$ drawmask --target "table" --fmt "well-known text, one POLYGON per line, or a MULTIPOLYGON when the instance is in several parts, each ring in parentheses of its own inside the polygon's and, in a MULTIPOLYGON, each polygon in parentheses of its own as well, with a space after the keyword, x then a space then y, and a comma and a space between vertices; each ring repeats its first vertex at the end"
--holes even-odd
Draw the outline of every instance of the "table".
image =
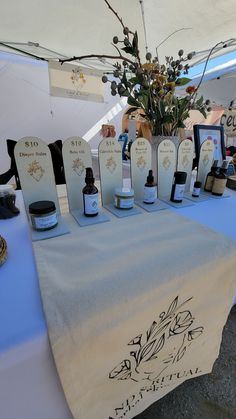
MULTIPOLYGON (((7 239, 9 250, 9 261, 0 269, 0 318, 6 320, 1 322, 0 345, 0 369, 1 373, 0 386, 0 398, 1 410, 4 414, 4 419, 36 419, 44 417, 46 419, 71 419, 71 415, 65 401, 49 347, 45 322, 42 307, 29 230, 23 207, 21 192, 17 193, 17 203, 21 210, 20 216, 7 221, 0 221, 0 232, 7 239), (14 396, 14 405, 9 395, 14 396)), ((220 200, 210 200, 195 206, 172 210, 208 226, 236 240, 236 231, 233 221, 236 208, 236 192, 230 191, 231 197, 220 200)))

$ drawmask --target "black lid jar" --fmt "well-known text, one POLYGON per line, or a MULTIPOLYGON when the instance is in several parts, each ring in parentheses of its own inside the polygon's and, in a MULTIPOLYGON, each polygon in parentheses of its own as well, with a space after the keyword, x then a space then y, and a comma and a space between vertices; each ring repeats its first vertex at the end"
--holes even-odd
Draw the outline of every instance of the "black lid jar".
POLYGON ((29 212, 31 220, 32 226, 35 230, 39 231, 43 231, 48 230, 53 228, 58 224, 58 220, 57 215, 55 203, 52 201, 36 201, 38 202, 34 202, 29 205, 29 212))
POLYGON ((177 171, 174 173, 173 185, 172 186, 171 197, 170 199, 172 202, 181 203, 183 198, 185 187, 187 176, 187 172, 177 171))

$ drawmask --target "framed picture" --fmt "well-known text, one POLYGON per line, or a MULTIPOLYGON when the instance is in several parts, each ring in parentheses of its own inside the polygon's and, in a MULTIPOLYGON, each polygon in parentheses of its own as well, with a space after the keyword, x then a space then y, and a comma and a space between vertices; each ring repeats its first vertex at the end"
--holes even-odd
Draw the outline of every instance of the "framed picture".
POLYGON ((203 142, 210 139, 213 141, 214 145, 214 160, 218 160, 220 165, 226 156, 225 148, 224 135, 224 130, 222 126, 206 125, 195 125, 193 126, 194 136, 195 147, 196 159, 196 165, 198 165, 199 157, 200 153, 200 149, 203 142))

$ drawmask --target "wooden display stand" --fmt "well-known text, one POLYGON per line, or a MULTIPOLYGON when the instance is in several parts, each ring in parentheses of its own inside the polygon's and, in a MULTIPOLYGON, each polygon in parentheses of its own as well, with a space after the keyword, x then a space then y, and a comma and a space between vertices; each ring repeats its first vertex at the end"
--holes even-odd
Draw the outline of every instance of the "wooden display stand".
POLYGON ((131 180, 132 186, 134 193, 135 200, 142 200, 144 192, 144 185, 145 185, 149 170, 151 169, 151 146, 148 140, 144 138, 137 138, 133 143, 131 147, 131 180))
POLYGON ((173 180, 174 174, 176 170, 176 147, 173 141, 167 139, 162 141, 159 145, 157 149, 157 163, 158 193, 158 197, 170 197, 173 180))

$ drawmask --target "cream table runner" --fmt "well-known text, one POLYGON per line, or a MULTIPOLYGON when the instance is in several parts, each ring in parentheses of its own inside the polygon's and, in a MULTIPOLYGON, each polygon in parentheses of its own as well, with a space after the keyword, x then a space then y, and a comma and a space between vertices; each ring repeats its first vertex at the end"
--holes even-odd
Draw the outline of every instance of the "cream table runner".
POLYGON ((74 418, 81 419, 113 419, 132 418, 187 379, 210 372, 219 352, 223 327, 232 304, 236 277, 236 244, 227 238, 203 226, 168 211, 115 219, 108 223, 80 228, 69 218, 72 234, 34 243, 34 247, 44 308, 47 320, 51 345, 59 374, 67 400, 74 418))

